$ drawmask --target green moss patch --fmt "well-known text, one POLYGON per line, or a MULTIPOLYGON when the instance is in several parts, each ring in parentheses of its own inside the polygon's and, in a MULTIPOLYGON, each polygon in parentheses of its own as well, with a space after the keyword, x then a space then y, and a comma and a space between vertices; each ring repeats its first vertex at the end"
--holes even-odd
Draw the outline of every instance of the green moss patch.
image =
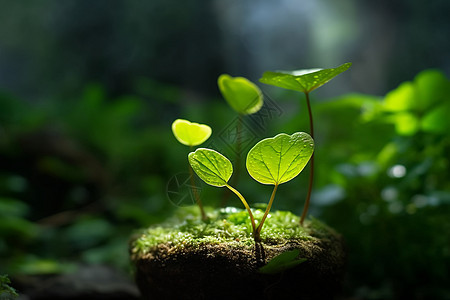
MULTIPOLYGON (((239 248, 250 249, 254 248, 254 241, 252 235, 252 229, 249 216, 245 210, 232 207, 214 210, 207 208, 208 221, 202 221, 200 217, 198 207, 188 207, 179 209, 172 218, 163 223, 141 231, 132 242, 131 247, 132 255, 141 256, 153 250, 160 245, 165 245, 171 248, 195 247, 210 244, 220 244, 225 243, 233 245, 239 248)), ((287 211, 273 211, 269 215, 261 233, 262 243, 268 245, 282 244, 294 240, 309 240, 319 238, 331 230, 317 220, 313 219, 306 222, 304 227, 299 225, 299 217, 287 211)), ((264 213, 264 209, 253 209, 256 220, 260 220, 264 213)))
MULTIPOLYGON (((331 299, 340 285, 345 258, 345 250, 341 236, 333 230, 315 219, 305 221, 304 226, 300 226, 298 216, 286 211, 272 211, 261 230, 261 243, 255 243, 252 233, 251 222, 246 210, 234 208, 214 209, 206 209, 209 219, 202 222, 199 207, 190 207, 178 210, 173 218, 160 225, 153 226, 138 233, 131 243, 131 259, 135 267, 135 279, 144 299, 235 299, 298 299, 299 294, 306 299, 331 299)), ((261 220, 265 207, 252 210, 257 220, 261 220)))

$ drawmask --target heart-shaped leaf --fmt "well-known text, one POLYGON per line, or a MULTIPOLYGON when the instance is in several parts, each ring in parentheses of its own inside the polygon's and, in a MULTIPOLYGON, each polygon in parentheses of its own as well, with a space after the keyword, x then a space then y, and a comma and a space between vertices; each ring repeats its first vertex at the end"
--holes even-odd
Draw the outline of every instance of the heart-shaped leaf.
POLYGON ((328 82, 336 76, 350 68, 351 63, 345 63, 335 68, 325 69, 313 69, 290 71, 270 72, 272 71, 265 72, 260 80, 263 83, 287 89, 308 93, 328 82))
POLYGON ((188 156, 189 162, 196 174, 206 183, 213 186, 220 187, 226 186, 228 181, 233 173, 233 168, 231 163, 226 157, 214 150, 203 148, 198 148, 195 152, 191 152, 188 156))
POLYGON ((300 252, 299 248, 293 250, 284 252, 278 255, 273 258, 264 266, 259 269, 259 272, 265 274, 275 274, 286 270, 294 267, 306 261, 306 258, 297 258, 300 252))
POLYGON ((182 119, 176 119, 172 124, 172 130, 175 137, 179 142, 185 145, 191 146, 195 146, 199 145, 205 141, 210 137, 212 130, 208 125, 200 124, 192 122, 182 119))
POLYGON ((306 165, 313 154, 314 146, 314 142, 309 134, 302 132, 297 132, 290 136, 286 134, 282 133, 272 138, 265 139, 257 143, 249 152, 247 156, 246 165, 249 174, 257 181, 263 184, 272 184, 277 185, 289 181, 298 175, 306 165))
POLYGON ((234 110, 241 114, 252 114, 258 111, 262 107, 263 103, 263 96, 261 90, 253 83, 247 79, 243 77, 232 77, 226 74, 222 74, 218 79, 218 86, 220 91, 225 99, 234 110))

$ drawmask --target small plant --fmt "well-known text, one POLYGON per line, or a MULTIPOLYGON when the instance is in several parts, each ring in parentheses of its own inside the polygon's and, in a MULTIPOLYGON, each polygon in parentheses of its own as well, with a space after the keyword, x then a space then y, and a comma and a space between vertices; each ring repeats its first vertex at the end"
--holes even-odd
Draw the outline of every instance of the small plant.
POLYGON ((274 200, 278 185, 289 181, 294 178, 301 172, 308 162, 313 154, 314 146, 313 140, 308 133, 298 132, 291 135, 282 133, 272 138, 263 139, 254 146, 247 155, 246 166, 250 176, 260 183, 265 184, 274 185, 272 193, 263 217, 257 226, 256 221, 250 208, 244 197, 234 188, 227 183, 233 173, 233 167, 231 163, 225 156, 214 150, 204 148, 200 148, 188 155, 188 159, 192 168, 201 179, 207 184, 218 187, 226 187, 238 196, 248 212, 251 221, 253 237, 256 242, 261 242, 260 233, 264 223, 269 213, 274 200))
MULTIPOLYGON (((345 63, 335 68, 325 69, 310 69, 291 71, 265 72, 259 82, 291 90, 302 92, 305 94, 308 110, 311 136, 314 140, 314 132, 313 119, 309 95, 312 91, 325 84, 336 76, 350 68, 351 63, 345 63)), ((309 178, 308 191, 303 210, 300 220, 300 224, 303 225, 309 206, 311 196, 314 174, 314 157, 312 155, 310 165, 310 174, 309 178)))
POLYGON ((259 111, 263 105, 263 95, 258 86, 247 79, 243 77, 232 77, 227 74, 223 74, 218 77, 217 84, 222 95, 232 109, 238 113, 238 117, 236 129, 236 136, 235 161, 236 171, 233 180, 237 181, 240 173, 241 165, 241 160, 240 160, 242 149, 242 128, 243 116, 253 114, 259 111))
MULTIPOLYGON (((291 298, 294 293, 303 293, 307 299, 328 299, 337 289, 345 255, 342 239, 337 233, 314 220, 302 227, 303 220, 289 212, 276 211, 269 215, 279 186, 295 178, 313 158, 314 140, 310 133, 296 132, 290 135, 283 133, 259 141, 247 153, 245 166, 250 176, 259 183, 273 186, 266 207, 252 209, 246 199, 236 188, 234 182, 241 165, 240 128, 243 116, 256 112, 263 106, 262 94, 257 86, 244 78, 221 75, 218 80, 219 88, 227 102, 239 114, 236 129, 236 159, 233 163, 226 157, 214 149, 198 148, 188 154, 189 169, 208 185, 226 188, 227 195, 236 194, 246 210, 232 207, 208 210, 208 220, 197 197, 203 219, 199 219, 196 207, 177 213, 173 219, 145 231, 132 243, 131 256, 137 267, 137 282, 142 294, 149 298, 182 298, 188 295, 192 298, 215 298, 218 290, 227 291, 226 298, 233 298, 237 293, 245 298, 273 298, 291 298), (208 282, 199 289, 199 284, 208 282), (274 290, 273 279, 277 281, 274 290), (272 246, 264 247, 263 242, 272 246), (271 220, 265 227, 266 220, 271 220), (309 262, 298 268, 305 261, 309 262), (304 283, 300 288, 298 282, 304 283)), ((301 75, 273 75, 269 81, 281 86, 296 89, 299 83, 306 95, 310 114, 309 93, 344 70, 348 66, 337 69, 305 72, 301 75)), ((206 140, 212 132, 210 128, 184 120, 176 120, 172 126, 175 137, 182 143, 193 148, 206 140)), ((307 202, 302 217, 306 216, 307 202)), ((311 190, 312 178, 311 173, 309 189, 311 190)), ((311 132, 313 132, 311 116, 311 132)))
MULTIPOLYGON (((175 137, 179 142, 190 147, 190 151, 192 151, 194 146, 198 146, 207 140, 210 136, 212 132, 211 128, 208 125, 195 123, 182 119, 176 119, 172 124, 172 130, 175 137)), ((197 204, 200 208, 202 219, 205 220, 208 218, 205 212, 200 198, 194 186, 194 175, 190 164, 188 167, 189 171, 192 190, 194 196, 197 204)))

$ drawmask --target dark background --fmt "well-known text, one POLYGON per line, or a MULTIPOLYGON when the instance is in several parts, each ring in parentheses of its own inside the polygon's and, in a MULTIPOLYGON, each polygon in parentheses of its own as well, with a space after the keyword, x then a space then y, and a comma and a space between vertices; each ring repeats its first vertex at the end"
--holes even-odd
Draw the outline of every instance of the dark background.
MULTIPOLYGON (((174 189, 173 180, 187 171, 186 155, 190 150, 176 142, 169 127, 177 117, 208 124, 214 129, 208 145, 234 158, 233 132, 236 128, 237 116, 220 96, 216 82, 221 73, 249 78, 263 89, 266 101, 260 116, 244 118, 246 151, 260 139, 281 132, 309 131, 304 100, 300 94, 263 85, 257 82, 264 71, 335 67, 345 62, 353 62, 352 68, 312 94, 317 135, 315 192, 310 213, 343 233, 349 246, 348 274, 341 297, 350 299, 449 299, 450 237, 449 123, 446 117, 450 111, 449 85, 450 63, 450 2, 446 0, 424 1, 289 0, 277 1, 200 0, 108 1, 0 1, 0 274, 9 274, 19 291, 25 293, 27 282, 23 277, 67 273, 86 266, 101 265, 131 275, 128 259, 128 239, 136 229, 161 222, 178 207, 168 193, 174 189)), ((305 171, 296 181, 280 188, 274 207, 301 213, 308 175, 305 171)), ((271 189, 256 185, 243 170, 238 187, 251 203, 267 201, 271 189)), ((202 197, 207 205, 221 205, 222 192, 202 184, 202 197)), ((228 204, 239 206, 237 199, 230 198, 228 204)))

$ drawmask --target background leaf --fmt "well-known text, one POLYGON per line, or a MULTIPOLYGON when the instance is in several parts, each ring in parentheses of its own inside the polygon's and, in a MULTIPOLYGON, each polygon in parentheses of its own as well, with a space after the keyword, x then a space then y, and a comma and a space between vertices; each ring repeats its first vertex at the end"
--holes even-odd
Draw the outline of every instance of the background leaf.
POLYGON ((248 153, 246 164, 249 174, 257 181, 264 184, 280 184, 289 181, 298 175, 306 165, 313 153, 314 146, 314 142, 309 134, 302 132, 297 132, 290 136, 283 133, 279 134, 273 138, 268 138, 261 141, 254 146, 248 153))
POLYGON ((225 99, 232 108, 239 113, 243 115, 257 113, 255 112, 259 111, 263 104, 263 97, 262 93, 258 87, 253 83, 247 79, 243 77, 232 77, 226 74, 222 74, 218 79, 218 86, 220 91, 225 99))
POLYGON ((335 68, 325 69, 313 69, 290 71, 270 72, 272 71, 265 72, 260 80, 263 83, 287 89, 308 93, 328 82, 336 76, 350 68, 351 63, 345 63, 335 68))
POLYGON ((196 146, 201 144, 209 138, 211 134, 212 130, 208 125, 191 122, 187 120, 182 119, 178 119, 173 122, 172 126, 172 130, 174 135, 179 142, 185 145, 192 146, 196 146))
POLYGON ((226 157, 219 153, 213 150, 204 148, 198 148, 195 152, 191 152, 188 157, 189 162, 193 169, 200 178, 206 183, 213 186, 222 187, 226 185, 233 172, 233 168, 231 163, 226 157))

